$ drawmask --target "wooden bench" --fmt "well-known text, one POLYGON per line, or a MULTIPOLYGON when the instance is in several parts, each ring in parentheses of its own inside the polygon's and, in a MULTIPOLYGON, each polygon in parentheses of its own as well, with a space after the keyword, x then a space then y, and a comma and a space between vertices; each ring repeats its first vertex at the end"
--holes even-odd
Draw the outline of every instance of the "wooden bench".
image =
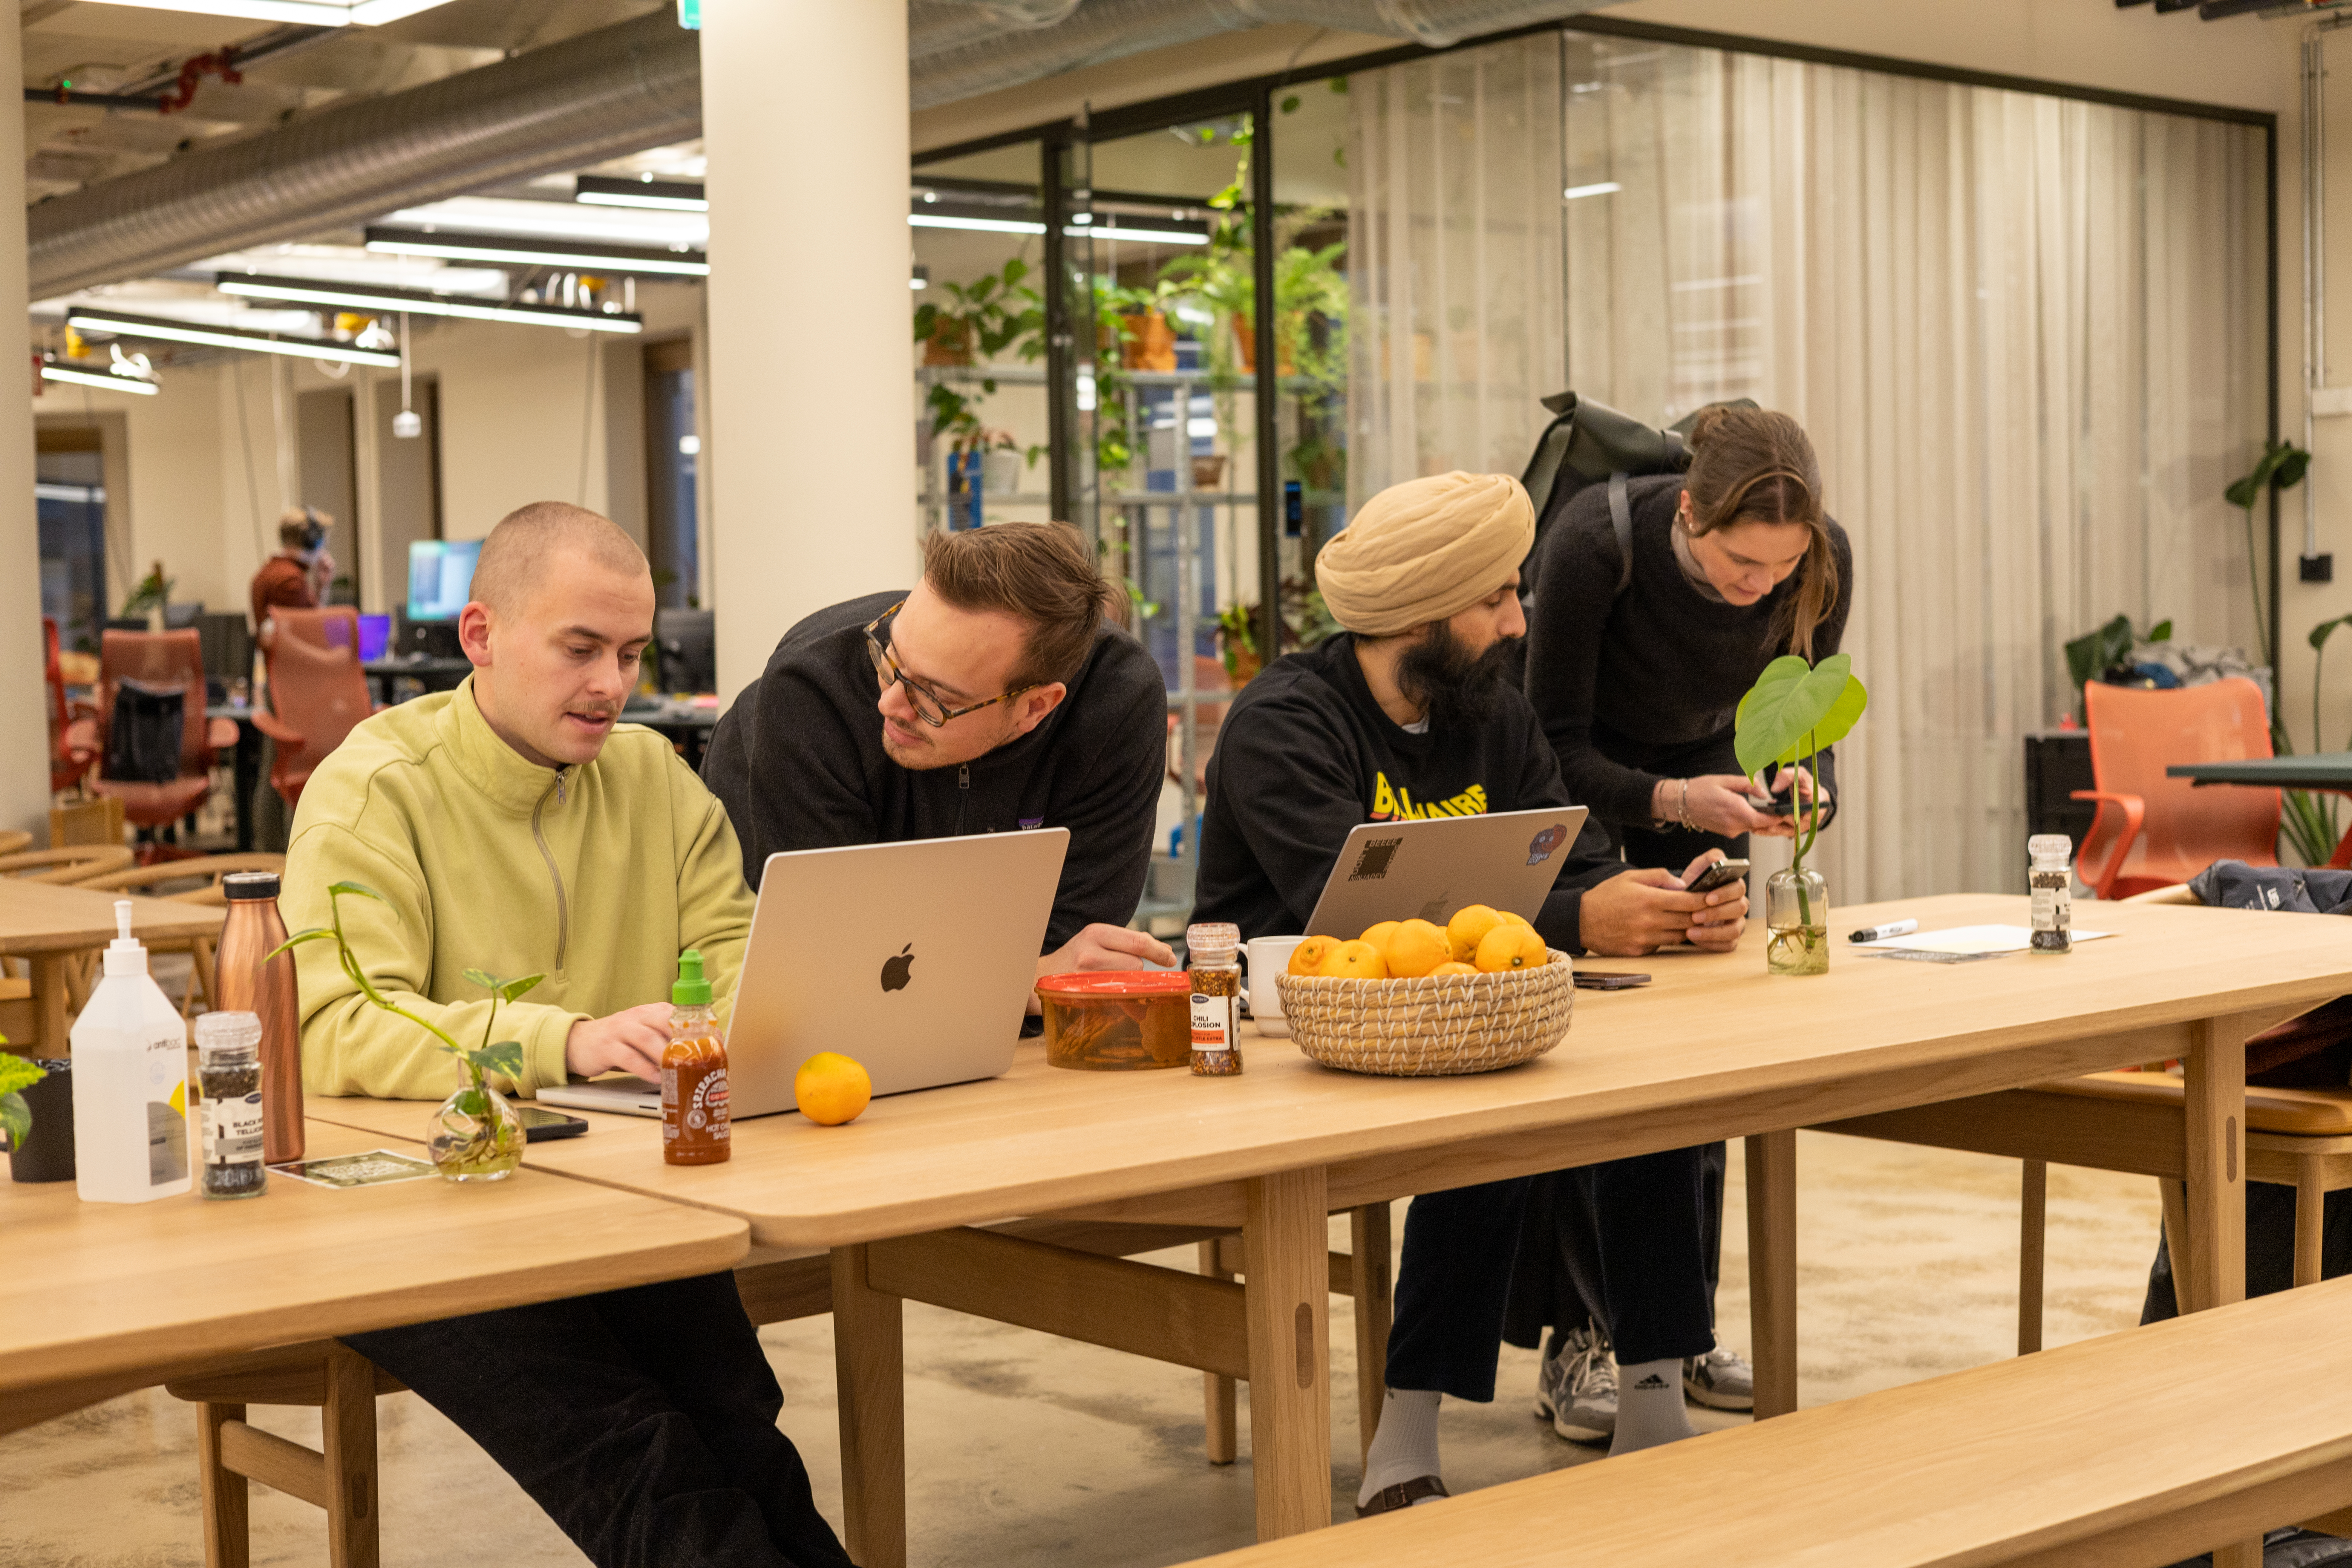
POLYGON ((2220 1564, 2252 1563, 2250 1542, 2264 1529, 2320 1517, 2352 1502, 2352 1404, 2340 1392, 2352 1373, 2352 1278, 2268 1297, 1502 1486, 1204 1560, 1229 1568, 1476 1563, 1486 1568, 1643 1563, 1738 1563, 1744 1568, 2148 1568, 2220 1547, 2220 1564))
MULTIPOLYGON (((374 1398, 404 1386, 335 1341, 320 1341, 254 1352, 171 1379, 166 1392, 198 1405, 200 1479, 206 1568, 247 1568, 250 1561, 247 1481, 257 1480, 326 1510, 331 1568, 373 1568, 380 1561, 374 1398), (323 1451, 313 1450, 248 1424, 249 1405, 315 1406, 322 1412, 323 1451)), ((1203 1289, 1239 1295, 1237 1239, 1213 1226, 1162 1226, 1046 1218, 1013 1221, 982 1231, 948 1232, 899 1243, 914 1270, 936 1274, 931 1290, 912 1286, 913 1295, 1013 1323, 1171 1359, 1167 1347, 1128 1342, 1165 1331, 1154 1307, 1168 1284, 1147 1277, 1168 1272, 1122 1261, 1134 1255, 1196 1244, 1203 1289), (933 1251, 1008 1243, 1099 1258, 1093 1296, 1059 1301, 1034 1279, 1008 1291, 988 1264, 926 1269, 933 1251)), ((748 1316, 758 1325, 826 1314, 833 1309, 832 1255, 827 1250, 792 1254, 759 1248, 734 1273, 748 1316)), ((1333 1291, 1360 1296, 1359 1317, 1384 1352, 1389 1311, 1389 1229, 1385 1205, 1376 1214, 1354 1215, 1354 1239, 1363 1261, 1333 1253, 1329 1268, 1333 1291)), ((1236 1453, 1234 1372, 1242 1365, 1236 1354, 1208 1359, 1232 1363, 1227 1373, 1205 1373, 1208 1462, 1230 1465, 1236 1453)), ((1368 1445, 1381 1397, 1381 1358, 1369 1360, 1360 1392, 1368 1445)))

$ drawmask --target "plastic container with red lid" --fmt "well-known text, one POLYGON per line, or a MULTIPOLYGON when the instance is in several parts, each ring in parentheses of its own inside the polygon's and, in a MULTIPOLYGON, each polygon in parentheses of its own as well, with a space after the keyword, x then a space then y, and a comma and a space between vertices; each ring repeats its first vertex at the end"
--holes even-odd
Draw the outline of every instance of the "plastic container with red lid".
POLYGON ((1191 1047, 1190 977, 1181 971, 1103 971, 1052 975, 1037 982, 1045 1022, 1044 1035, 1049 1065, 1081 1070, 1131 1070, 1189 1067, 1191 1047))

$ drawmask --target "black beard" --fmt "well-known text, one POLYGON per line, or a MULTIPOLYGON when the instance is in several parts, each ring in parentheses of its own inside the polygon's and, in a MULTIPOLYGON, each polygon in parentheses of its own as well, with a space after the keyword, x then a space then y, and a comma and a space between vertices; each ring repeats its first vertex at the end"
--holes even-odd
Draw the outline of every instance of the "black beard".
POLYGON ((1396 679, 1404 696, 1423 707, 1433 731, 1477 729, 1492 719, 1510 675, 1517 638, 1500 638, 1482 655, 1473 655, 1444 622, 1437 622, 1422 641, 1406 651, 1398 663, 1396 679))

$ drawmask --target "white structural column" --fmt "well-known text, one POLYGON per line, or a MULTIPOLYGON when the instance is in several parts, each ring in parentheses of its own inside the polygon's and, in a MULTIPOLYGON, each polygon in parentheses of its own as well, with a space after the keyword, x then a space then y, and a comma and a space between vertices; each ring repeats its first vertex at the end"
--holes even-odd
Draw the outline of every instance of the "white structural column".
POLYGON ((908 283, 909 110, 906 5, 890 0, 706 0, 702 9, 703 115, 711 226, 709 300, 709 441, 700 462, 710 494, 710 545, 719 693, 724 702, 760 673, 783 630, 812 611, 856 595, 910 584, 915 573, 908 283))
MULTIPOLYGON (((23 110, 0 115, 0 829, 46 824, 48 752, 41 635, 37 523, 36 510, 29 328, 25 311, 27 287, 23 110)), ((0 26, 0 80, 15 82, 23 77, 20 25, 13 8, 0 26)))

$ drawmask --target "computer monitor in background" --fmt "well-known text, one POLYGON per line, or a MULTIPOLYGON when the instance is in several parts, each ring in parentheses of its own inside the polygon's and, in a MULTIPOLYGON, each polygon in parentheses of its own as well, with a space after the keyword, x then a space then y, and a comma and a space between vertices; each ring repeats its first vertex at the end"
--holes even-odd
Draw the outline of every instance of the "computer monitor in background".
POLYGON ((456 621, 468 599, 470 584, 481 548, 480 542, 418 541, 411 542, 406 616, 409 622, 456 621))
POLYGON ((660 689, 672 692, 709 692, 716 689, 714 612, 706 609, 664 608, 656 610, 654 637, 659 658, 657 678, 660 689))
POLYGON ((225 693, 230 682, 251 679, 253 670, 254 637, 245 611, 198 614, 193 624, 199 636, 205 668, 209 683, 220 687, 225 693))

